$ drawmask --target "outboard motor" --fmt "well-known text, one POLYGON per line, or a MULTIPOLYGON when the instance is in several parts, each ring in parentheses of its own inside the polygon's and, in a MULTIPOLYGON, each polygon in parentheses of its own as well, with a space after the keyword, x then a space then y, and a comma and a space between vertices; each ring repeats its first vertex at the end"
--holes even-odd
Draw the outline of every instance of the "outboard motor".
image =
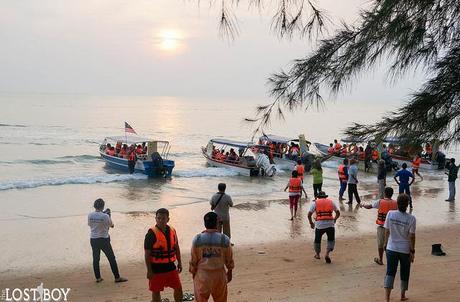
POLYGON ((301 160, 304 166, 305 170, 305 172, 309 172, 311 169, 313 163, 315 159, 315 156, 313 154, 309 153, 305 153, 302 157, 302 159, 301 160))
POLYGON ((446 168, 446 155, 443 153, 439 151, 438 150, 435 157, 438 164, 438 169, 442 169, 446 168))
POLYGON ((269 159, 267 155, 260 153, 257 158, 256 162, 256 166, 263 170, 263 175, 271 177, 276 173, 276 168, 274 164, 271 164, 269 159))
POLYGON ((154 169, 156 170, 158 174, 162 175, 165 174, 165 170, 163 164, 163 160, 161 156, 158 152, 153 152, 151 156, 152 160, 153 168, 154 169))

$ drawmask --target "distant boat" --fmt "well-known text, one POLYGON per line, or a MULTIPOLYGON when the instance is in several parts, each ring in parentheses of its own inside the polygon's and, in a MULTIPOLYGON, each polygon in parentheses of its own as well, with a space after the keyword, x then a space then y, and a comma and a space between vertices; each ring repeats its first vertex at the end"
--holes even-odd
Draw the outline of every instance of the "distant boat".
POLYGON ((99 153, 108 166, 125 172, 129 172, 128 163, 128 159, 116 154, 112 156, 106 153, 107 143, 114 147, 118 145, 121 147, 124 143, 129 146, 134 145, 138 145, 142 146, 143 152, 137 155, 137 160, 135 164, 134 171, 136 173, 142 173, 154 178, 163 177, 167 178, 171 177, 172 171, 175 165, 173 160, 167 160, 170 149, 170 145, 168 141, 159 140, 155 140, 147 138, 128 136, 113 136, 109 137, 106 137, 99 147, 99 153))
POLYGON ((275 165, 269 163, 268 155, 258 152, 261 148, 266 148, 266 146, 261 146, 248 142, 243 142, 225 139, 218 139, 216 138, 209 141, 206 147, 202 147, 202 153, 210 166, 227 168, 236 172, 241 175, 250 176, 272 176, 276 173, 276 169, 275 165), (230 152, 232 148, 235 154, 225 157, 225 153, 230 152))

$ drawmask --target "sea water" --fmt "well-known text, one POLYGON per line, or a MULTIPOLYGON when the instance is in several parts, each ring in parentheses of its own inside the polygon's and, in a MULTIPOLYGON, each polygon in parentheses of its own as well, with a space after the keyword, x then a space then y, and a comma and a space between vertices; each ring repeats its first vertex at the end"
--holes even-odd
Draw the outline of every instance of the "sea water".
MULTIPOLYGON (((244 117, 254 117, 256 105, 266 104, 270 100, 185 98, 167 97, 119 97, 72 95, 4 95, 0 96, 0 235, 1 240, 0 273, 8 274, 90 264, 91 256, 87 218, 95 199, 103 198, 112 210, 115 227, 111 232, 112 242, 119 261, 143 261, 143 238, 148 228, 154 224, 154 211, 162 206, 171 210, 171 223, 178 231, 181 245, 188 249, 192 236, 203 229, 202 217, 209 209, 209 200, 220 182, 227 183, 227 191, 233 198, 235 206, 231 211, 233 241, 238 245, 287 239, 298 240, 311 240, 312 234, 305 216, 311 201, 303 204, 294 223, 290 221, 287 194, 283 191, 289 179, 290 169, 280 170, 273 178, 253 178, 242 176, 224 168, 208 167, 199 149, 214 137, 246 141, 252 140, 254 125, 244 122, 244 117), (143 174, 130 175, 107 167, 98 152, 99 145, 105 136, 124 135, 124 121, 129 123, 140 136, 171 141, 169 159, 176 161, 172 179, 149 179, 143 174)), ((353 103, 328 103, 325 108, 306 112, 302 110, 286 115, 286 121, 275 120, 265 132, 294 138, 303 133, 308 140, 327 144, 342 136, 341 131, 352 122, 372 122, 399 104, 353 103)), ((447 179, 442 171, 422 172, 426 179, 413 185, 415 213, 420 225, 432 225, 458 222, 460 218, 453 203, 445 203, 447 179)), ((376 212, 341 204, 342 216, 338 222, 338 235, 346 236, 374 232, 376 212)), ((336 201, 338 193, 337 161, 324 162, 324 190, 336 201)), ((375 175, 361 173, 358 188, 364 202, 370 202, 375 198, 378 186, 375 175)), ((309 195, 313 196, 310 176, 306 176, 304 185, 309 195)), ((397 189, 389 173, 387 183, 397 189)), ((456 156, 458 152, 453 150, 447 155, 456 156)))

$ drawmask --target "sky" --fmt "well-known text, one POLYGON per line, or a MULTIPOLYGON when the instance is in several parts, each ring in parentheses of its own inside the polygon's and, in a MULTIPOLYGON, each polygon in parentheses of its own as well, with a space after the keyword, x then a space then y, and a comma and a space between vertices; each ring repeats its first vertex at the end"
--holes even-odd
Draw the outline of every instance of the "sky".
MULTIPOLYGON (((113 95, 139 95, 195 97, 236 97, 268 99, 266 81, 271 74, 287 67, 292 60, 307 55, 315 45, 310 41, 295 38, 291 41, 281 40, 270 30, 271 19, 274 12, 270 7, 260 10, 248 9, 247 1, 240 1, 240 6, 233 11, 238 19, 240 33, 233 42, 223 39, 218 30, 220 1, 213 1, 216 5, 210 6, 207 0, 138 0, 134 1, 106 0, 89 1, 49 0, 2 1, 0 12, 0 67, 0 93, 31 93, 113 95)), ((417 89, 423 78, 420 73, 412 74, 393 84, 386 78, 384 65, 373 71, 364 72, 353 85, 338 96, 338 100, 386 102, 401 102, 407 99, 407 94, 417 89)), ((341 19, 352 23, 358 21, 358 11, 368 2, 361 0, 338 1, 328 0, 318 0, 318 4, 328 11, 329 16, 338 24, 341 19)))

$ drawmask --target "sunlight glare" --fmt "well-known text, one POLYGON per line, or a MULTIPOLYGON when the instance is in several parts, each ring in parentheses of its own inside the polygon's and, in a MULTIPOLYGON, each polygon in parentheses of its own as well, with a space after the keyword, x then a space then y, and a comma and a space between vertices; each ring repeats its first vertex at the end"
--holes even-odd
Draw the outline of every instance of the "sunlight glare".
POLYGON ((158 35, 158 45, 161 50, 168 52, 177 52, 182 47, 182 43, 183 35, 179 31, 171 29, 165 29, 161 31, 160 31, 158 35))

